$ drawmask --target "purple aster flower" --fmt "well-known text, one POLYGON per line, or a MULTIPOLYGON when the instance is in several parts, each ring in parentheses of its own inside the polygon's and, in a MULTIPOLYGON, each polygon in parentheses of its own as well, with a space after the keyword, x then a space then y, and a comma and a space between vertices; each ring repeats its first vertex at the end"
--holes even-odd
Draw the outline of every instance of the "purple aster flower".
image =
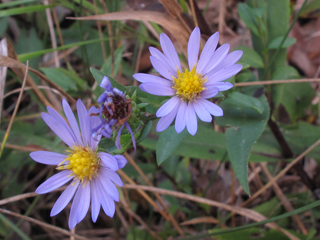
POLYGON ((108 216, 113 217, 115 210, 115 205, 114 201, 119 201, 119 194, 115 184, 122 187, 123 183, 115 171, 124 167, 127 161, 123 156, 119 155, 113 156, 107 153, 101 152, 97 152, 97 148, 100 138, 96 140, 93 139, 90 132, 93 127, 99 124, 99 117, 90 117, 90 113, 96 113, 93 106, 88 112, 81 100, 77 100, 77 109, 80 126, 82 134, 80 133, 77 121, 71 109, 66 100, 62 100, 63 108, 70 127, 60 114, 50 107, 47 108, 49 114, 45 113, 40 114, 45 122, 57 136, 69 146, 68 155, 45 151, 38 151, 30 153, 30 157, 37 162, 50 165, 57 165, 59 172, 48 179, 37 188, 35 192, 39 194, 44 194, 54 190, 69 182, 68 186, 60 196, 52 208, 50 216, 54 216, 63 210, 73 197, 73 200, 68 223, 71 230, 86 216, 91 202, 91 211, 93 223, 97 220, 98 215, 100 211, 100 205, 108 216))
POLYGON ((186 127, 189 133, 193 136, 197 131, 197 115, 203 122, 211 122, 212 116, 223 116, 223 110, 218 106, 210 101, 206 100, 217 95, 219 91, 224 91, 234 87, 230 82, 221 82, 236 74, 242 69, 242 65, 234 64, 242 57, 242 51, 235 51, 228 54, 230 48, 230 44, 224 44, 216 50, 219 38, 218 31, 209 38, 198 59, 201 36, 199 28, 197 26, 190 35, 187 52, 189 68, 183 69, 180 64, 179 58, 173 44, 167 35, 162 33, 160 37, 160 42, 163 53, 152 47, 149 48, 151 54, 150 59, 152 64, 155 69, 162 77, 147 74, 139 73, 133 75, 134 78, 141 82, 140 89, 153 95, 166 96, 173 96, 169 100, 160 107, 155 115, 160 118, 156 128, 158 132, 165 130, 175 119, 175 128, 178 134, 186 127))
POLYGON ((127 121, 129 118, 132 110, 131 99, 126 99, 126 98, 123 92, 116 88, 113 88, 107 76, 105 76, 102 80, 100 87, 104 88, 105 90, 100 96, 97 101, 101 105, 99 111, 98 109, 100 120, 100 124, 92 129, 92 136, 95 140, 99 136, 103 136, 107 138, 110 138, 113 131, 118 129, 118 132, 115 144, 119 150, 121 148, 120 139, 122 131, 125 125, 131 136, 133 145, 136 150, 135 137, 127 121))

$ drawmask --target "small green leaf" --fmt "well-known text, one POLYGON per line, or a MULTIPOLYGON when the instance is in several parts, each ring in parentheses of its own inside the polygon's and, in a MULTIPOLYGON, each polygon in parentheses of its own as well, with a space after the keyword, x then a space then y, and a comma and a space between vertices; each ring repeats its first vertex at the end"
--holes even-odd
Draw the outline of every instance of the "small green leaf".
POLYGON ((259 36, 259 32, 258 31, 256 19, 255 20, 256 14, 251 10, 253 9, 246 4, 244 3, 239 3, 238 6, 238 12, 241 19, 246 25, 255 35, 259 36))
MULTIPOLYGON (((276 38, 271 41, 268 46, 268 49, 275 49, 279 48, 284 36, 280 36, 276 38)), ((296 39, 294 38, 287 38, 284 42, 281 48, 286 48, 292 45, 296 42, 296 39)))
POLYGON ((262 59, 260 55, 254 50, 248 47, 244 46, 238 46, 240 47, 236 47, 235 50, 241 50, 243 51, 243 55, 241 58, 241 62, 247 63, 248 64, 255 68, 264 68, 264 64, 262 59))
POLYGON ((161 165, 161 163, 170 157, 181 143, 187 134, 187 130, 185 129, 182 133, 178 134, 175 129, 175 125, 171 126, 161 133, 159 140, 156 147, 156 153, 157 161, 158 165, 161 165))
MULTIPOLYGON (((96 69, 91 67, 90 70, 90 71, 92 74, 94 78, 100 86, 100 82, 101 83, 104 76, 108 76, 106 74, 96 69)), ((126 88, 117 82, 117 81, 110 77, 108 77, 110 82, 111 82, 112 86, 115 87, 120 90, 125 92, 126 90, 126 88)))
POLYGON ((228 98, 225 99, 225 103, 241 107, 247 107, 252 108, 256 110, 260 113, 262 113, 264 109, 264 108, 260 100, 251 96, 238 92, 234 92, 230 94, 229 93, 228 98))

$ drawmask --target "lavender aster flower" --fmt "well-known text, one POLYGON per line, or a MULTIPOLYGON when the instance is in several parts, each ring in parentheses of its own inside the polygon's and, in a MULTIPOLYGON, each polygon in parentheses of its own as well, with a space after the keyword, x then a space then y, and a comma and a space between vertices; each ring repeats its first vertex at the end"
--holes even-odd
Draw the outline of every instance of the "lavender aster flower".
POLYGON ((166 34, 162 33, 160 37, 160 42, 163 53, 152 47, 149 48, 151 54, 150 59, 152 64, 155 69, 162 77, 142 73, 134 74, 133 77, 142 83, 140 89, 153 95, 166 96, 172 96, 172 98, 162 105, 155 114, 160 118, 156 128, 158 132, 165 130, 175 119, 175 128, 178 134, 186 127, 189 133, 193 136, 197 131, 197 115, 203 122, 211 122, 212 116, 223 116, 223 110, 218 106, 210 101, 206 100, 217 95, 219 91, 224 91, 234 87, 230 82, 221 82, 236 74, 241 70, 242 66, 236 63, 242 55, 242 51, 235 51, 228 54, 230 48, 230 44, 224 44, 216 50, 219 38, 219 33, 217 32, 210 37, 204 47, 198 59, 201 36, 199 28, 197 26, 190 35, 187 52, 189 68, 183 69, 180 64, 179 58, 173 44, 166 34))
POLYGON ((100 137, 95 141, 91 136, 91 128, 99 124, 99 118, 88 116, 92 113, 96 110, 93 106, 88 112, 81 100, 77 100, 77 109, 82 135, 80 133, 76 118, 66 100, 62 100, 63 107, 66 117, 69 121, 70 127, 57 111, 47 106, 48 113, 41 113, 42 118, 51 129, 59 137, 69 146, 68 155, 45 151, 38 151, 30 153, 30 157, 37 162, 50 165, 57 165, 60 172, 54 175, 48 179, 37 188, 35 192, 41 194, 50 192, 60 187, 66 183, 70 182, 68 186, 60 196, 52 208, 50 216, 54 216, 63 210, 74 196, 68 223, 71 230, 86 216, 91 202, 91 211, 93 223, 97 220, 98 215, 100 211, 100 205, 108 216, 113 217, 115 210, 115 205, 114 201, 119 201, 119 194, 115 184, 122 187, 123 183, 115 171, 124 167, 127 161, 123 156, 119 155, 113 156, 107 153, 101 152, 97 153, 97 147, 100 137))
POLYGON ((131 135, 133 145, 136 150, 135 137, 127 121, 129 119, 132 109, 131 100, 126 98, 123 92, 116 88, 113 88, 107 76, 105 76, 102 80, 100 87, 104 88, 105 90, 100 96, 97 101, 101 105, 99 110, 100 124, 92 129, 92 135, 94 139, 101 135, 109 139, 114 129, 118 129, 118 132, 115 144, 119 150, 121 148, 120 139, 122 131, 125 125, 131 135))

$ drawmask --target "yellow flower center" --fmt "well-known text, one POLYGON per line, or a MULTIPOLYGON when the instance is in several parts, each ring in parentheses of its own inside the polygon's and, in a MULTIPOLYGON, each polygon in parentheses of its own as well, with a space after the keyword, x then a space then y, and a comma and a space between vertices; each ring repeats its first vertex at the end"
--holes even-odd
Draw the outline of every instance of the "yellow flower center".
POLYGON ((99 169, 100 158, 97 156, 97 152, 95 152, 89 147, 78 146, 74 146, 70 149, 72 150, 66 150, 71 153, 66 157, 64 161, 60 163, 58 169, 61 170, 65 169, 71 171, 74 176, 82 182, 86 182, 92 179, 97 176, 97 173, 99 169), (63 165, 62 164, 64 163, 67 162, 67 164, 63 165))
POLYGON ((178 78, 174 77, 173 76, 174 86, 171 88, 175 89, 176 93, 181 99, 186 100, 192 101, 199 97, 201 92, 207 88, 202 87, 204 86, 203 85, 206 81, 201 74, 198 74, 195 69, 197 65, 195 65, 190 72, 187 68, 183 71, 181 73, 177 67, 178 78))

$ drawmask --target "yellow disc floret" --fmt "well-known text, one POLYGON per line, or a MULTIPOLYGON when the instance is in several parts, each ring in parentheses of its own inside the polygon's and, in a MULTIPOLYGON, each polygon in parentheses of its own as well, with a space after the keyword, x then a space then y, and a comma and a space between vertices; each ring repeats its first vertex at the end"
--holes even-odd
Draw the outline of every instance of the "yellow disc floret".
POLYGON ((192 101, 199 97, 200 97, 200 93, 206 89, 202 86, 206 81, 200 73, 199 75, 196 71, 196 65, 192 68, 191 72, 187 69, 181 72, 180 72, 178 68, 177 71, 178 77, 173 77, 174 86, 171 88, 175 89, 176 93, 181 99, 186 100, 192 101))
POLYGON ((64 161, 60 163, 58 169, 63 170, 61 169, 65 169, 71 171, 74 176, 82 182, 86 182, 97 176, 97 173, 99 169, 100 158, 98 157, 97 152, 93 151, 90 147, 77 146, 73 146, 73 147, 67 151, 71 153, 66 157, 64 161))

